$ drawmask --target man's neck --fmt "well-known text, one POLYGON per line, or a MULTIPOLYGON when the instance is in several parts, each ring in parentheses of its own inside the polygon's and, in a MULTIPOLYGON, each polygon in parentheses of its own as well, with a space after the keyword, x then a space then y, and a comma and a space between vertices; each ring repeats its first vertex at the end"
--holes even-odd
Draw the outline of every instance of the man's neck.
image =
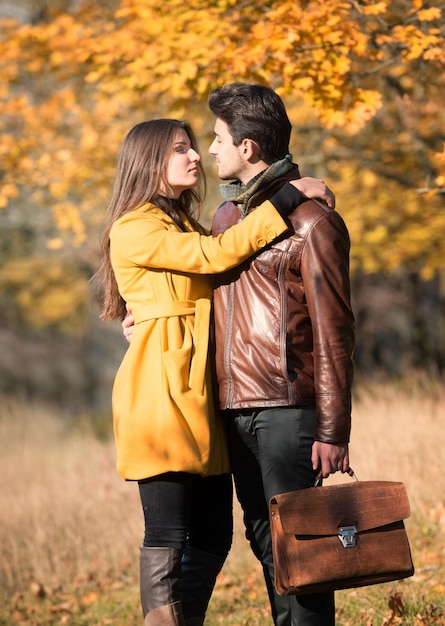
POLYGON ((263 161, 259 161, 254 164, 249 164, 249 166, 245 168, 239 178, 240 182, 244 185, 246 185, 254 178, 259 174, 269 167, 269 165, 263 161))

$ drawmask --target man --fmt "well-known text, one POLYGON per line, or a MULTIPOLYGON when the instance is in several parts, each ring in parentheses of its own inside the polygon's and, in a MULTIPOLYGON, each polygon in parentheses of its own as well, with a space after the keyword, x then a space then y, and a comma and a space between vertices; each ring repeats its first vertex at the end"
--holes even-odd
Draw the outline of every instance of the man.
MULTIPOLYGON (((339 470, 345 472, 349 468, 348 448, 351 408, 352 358, 354 340, 353 317, 350 302, 348 232, 340 215, 319 201, 307 200, 288 216, 294 233, 242 265, 218 277, 214 298, 217 376, 220 406, 226 421, 233 474, 238 498, 243 509, 247 537, 255 554, 262 563, 275 625, 328 625, 336 623, 333 593, 281 598, 274 590, 268 502, 273 495, 313 485, 318 471, 325 477, 339 470)), ((214 90, 209 96, 209 107, 216 117, 214 141, 209 150, 215 158, 220 179, 237 181, 220 187, 227 201, 218 208, 213 221, 212 234, 219 234, 276 192, 292 201, 292 188, 286 181, 300 177, 288 155, 291 126, 281 99, 269 88, 257 85, 233 84, 214 90)))
MULTIPOLYGON (((247 537, 256 556, 261 561, 271 604, 274 623, 278 626, 329 626, 336 622, 333 593, 293 597, 279 597, 274 588, 268 501, 274 494, 312 486, 319 471, 325 477, 337 471, 347 471, 354 333, 349 288, 349 236, 343 221, 333 208, 314 200, 301 201, 288 181, 301 177, 288 154, 291 125, 281 99, 268 87, 239 83, 216 89, 209 96, 209 107, 216 117, 215 138, 209 150, 215 157, 219 178, 236 181, 220 187, 226 200, 216 211, 212 228, 213 234, 221 233, 269 197, 297 206, 288 218, 293 232, 241 266, 218 277, 214 298, 217 378, 219 389, 219 404, 226 422, 232 466, 237 495, 243 509, 247 537)), ((131 318, 122 324, 127 338, 131 333, 131 318)), ((308 194, 302 178, 301 192, 308 194)))

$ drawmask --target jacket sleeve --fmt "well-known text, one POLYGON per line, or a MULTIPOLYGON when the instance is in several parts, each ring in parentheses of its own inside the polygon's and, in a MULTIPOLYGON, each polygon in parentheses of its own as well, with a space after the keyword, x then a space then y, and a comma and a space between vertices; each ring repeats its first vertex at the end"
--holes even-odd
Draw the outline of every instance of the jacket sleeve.
POLYGON ((303 248, 301 263, 301 271, 313 333, 314 378, 317 418, 316 440, 328 443, 348 443, 351 425, 352 358, 354 347, 354 320, 350 300, 349 257, 350 245, 348 232, 342 219, 337 212, 328 212, 321 216, 311 230, 303 248))
POLYGON ((112 264, 128 265, 194 273, 216 274, 236 266, 257 252, 286 231, 288 226, 270 202, 266 201, 256 210, 222 234, 215 236, 208 236, 195 232, 183 232, 175 228, 171 219, 158 209, 152 209, 132 211, 121 218, 113 225, 110 235, 110 251, 112 264))

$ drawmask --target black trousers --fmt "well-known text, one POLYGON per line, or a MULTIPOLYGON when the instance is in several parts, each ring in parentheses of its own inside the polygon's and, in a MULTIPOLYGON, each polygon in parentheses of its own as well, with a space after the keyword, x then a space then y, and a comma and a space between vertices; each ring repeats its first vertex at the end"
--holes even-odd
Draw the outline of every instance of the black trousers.
POLYGON ((145 532, 143 546, 148 547, 171 547, 182 551, 186 545, 202 551, 221 556, 227 556, 231 545, 233 529, 232 506, 232 480, 229 474, 205 477, 183 472, 170 472, 138 482, 145 521, 145 532))
POLYGON ((315 408, 311 407, 279 407, 277 408, 226 412, 229 450, 237 495, 243 510, 247 537, 254 553, 261 562, 272 608, 273 621, 276 626, 332 626, 335 622, 334 593, 299 596, 278 596, 273 585, 274 575, 269 518, 268 502, 273 495, 306 487, 313 486, 316 473, 312 468, 311 453, 316 424, 315 408))

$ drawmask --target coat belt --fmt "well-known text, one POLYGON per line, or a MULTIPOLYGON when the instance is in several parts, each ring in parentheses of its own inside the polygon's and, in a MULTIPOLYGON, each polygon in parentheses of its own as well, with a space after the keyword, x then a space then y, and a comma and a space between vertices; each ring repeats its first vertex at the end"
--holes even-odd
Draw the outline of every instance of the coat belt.
POLYGON ((134 306, 133 313, 137 324, 153 319, 184 316, 196 314, 201 307, 202 309, 202 303, 206 301, 210 303, 207 299, 199 299, 196 301, 179 301, 163 302, 150 305, 144 305, 134 306))
POLYGON ((194 301, 175 301, 164 303, 158 303, 151 305, 143 305, 134 307, 133 313, 138 324, 154 319, 195 315, 194 317, 192 345, 190 345, 190 350, 194 350, 190 365, 190 387, 202 393, 204 389, 206 365, 208 356, 208 348, 210 323, 211 301, 209 298, 201 298, 194 301))

